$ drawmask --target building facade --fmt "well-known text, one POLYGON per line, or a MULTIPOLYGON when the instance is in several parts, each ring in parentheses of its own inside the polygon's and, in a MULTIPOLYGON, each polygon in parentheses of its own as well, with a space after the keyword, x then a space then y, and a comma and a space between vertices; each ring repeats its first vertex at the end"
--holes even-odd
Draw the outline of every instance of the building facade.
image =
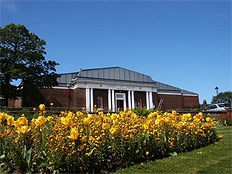
POLYGON ((56 107, 72 107, 81 108, 85 107, 87 111, 93 111, 94 106, 104 111, 110 111, 114 112, 118 110, 129 108, 133 109, 138 106, 145 107, 148 109, 155 108, 159 108, 164 110, 171 109, 180 109, 197 107, 199 104, 198 94, 181 89, 152 80, 150 76, 146 75, 119 67, 111 67, 109 68, 87 69, 72 73, 60 74, 60 76, 57 80, 59 85, 52 88, 42 88, 35 91, 31 91, 33 97, 29 97, 27 102, 35 106, 45 101, 48 105, 52 102, 56 107))

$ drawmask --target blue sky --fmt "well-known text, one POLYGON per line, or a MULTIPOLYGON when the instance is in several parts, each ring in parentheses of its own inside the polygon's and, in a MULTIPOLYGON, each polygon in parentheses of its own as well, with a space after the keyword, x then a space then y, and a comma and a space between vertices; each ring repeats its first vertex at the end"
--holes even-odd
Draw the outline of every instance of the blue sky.
POLYGON ((205 98, 209 104, 213 96, 216 94, 215 87, 218 86, 220 92, 228 91, 232 89, 231 34, 231 1, 116 1, 31 1, 7 1, 1 0, 1 28, 10 23, 21 24, 25 25, 30 31, 36 34, 47 42, 46 49, 47 54, 45 58, 57 61, 60 65, 57 68, 57 73, 75 72, 82 68, 94 68, 118 66, 146 74, 151 76, 153 80, 161 82, 194 92, 199 93, 200 104, 205 98))

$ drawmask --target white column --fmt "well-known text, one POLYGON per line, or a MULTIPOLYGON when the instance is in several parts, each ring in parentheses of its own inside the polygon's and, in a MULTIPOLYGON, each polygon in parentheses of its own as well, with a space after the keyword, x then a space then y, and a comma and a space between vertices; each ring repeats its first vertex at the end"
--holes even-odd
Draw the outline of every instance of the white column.
POLYGON ((112 91, 112 111, 115 112, 115 96, 113 88, 112 91))
POLYGON ((135 109, 134 102, 134 91, 130 91, 132 92, 132 109, 135 109))
POLYGON ((132 91, 128 91, 128 108, 132 109, 131 106, 131 94, 130 96, 131 92, 132 91))
POLYGON ((90 94, 91 102, 90 106, 91 108, 90 109, 92 113, 93 111, 94 106, 93 99, 93 88, 89 89, 91 90, 90 94))
POLYGON ((90 89, 88 88, 86 88, 86 111, 89 112, 90 110, 90 89))
POLYGON ((112 90, 108 89, 108 111, 111 111, 111 99, 112 101, 111 96, 111 91, 112 90))
POLYGON ((152 92, 149 92, 149 96, 150 106, 151 110, 153 107, 153 101, 152 96, 152 92))
POLYGON ((149 98, 148 91, 146 91, 146 103, 147 109, 151 108, 149 106, 149 98))
POLYGON ((126 94, 124 94, 124 111, 126 108, 126 94))

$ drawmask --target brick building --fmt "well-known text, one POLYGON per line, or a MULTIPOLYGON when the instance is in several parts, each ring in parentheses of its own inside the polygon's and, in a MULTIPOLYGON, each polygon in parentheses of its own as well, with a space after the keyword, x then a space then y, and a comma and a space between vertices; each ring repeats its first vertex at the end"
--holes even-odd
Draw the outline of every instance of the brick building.
POLYGON ((45 100, 48 105, 53 102, 56 107, 75 107, 80 108, 85 107, 87 111, 92 111, 95 104, 99 108, 105 111, 115 111, 130 108, 134 108, 138 106, 146 107, 147 109, 160 107, 164 110, 169 109, 180 109, 193 107, 197 107, 199 104, 198 94, 184 90, 152 80, 150 76, 119 67, 109 67, 111 68, 88 69, 78 71, 80 72, 61 74, 57 80, 59 85, 52 88, 44 88, 31 90, 27 101, 28 105, 38 106, 39 103, 44 103, 45 100))

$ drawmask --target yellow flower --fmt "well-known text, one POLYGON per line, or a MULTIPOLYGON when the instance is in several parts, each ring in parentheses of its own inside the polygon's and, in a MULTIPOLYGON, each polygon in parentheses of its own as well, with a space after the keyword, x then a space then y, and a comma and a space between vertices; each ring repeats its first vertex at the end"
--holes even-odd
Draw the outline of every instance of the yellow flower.
POLYGON ((76 128, 72 128, 70 134, 69 138, 73 140, 74 141, 76 141, 77 140, 79 135, 78 128, 74 127, 76 128))
POLYGON ((172 112, 173 115, 176 115, 177 113, 174 109, 172 112))
POLYGON ((146 155, 149 155, 149 151, 146 151, 146 155))
POLYGON ((82 143, 86 141, 87 140, 87 136, 83 136, 81 139, 81 141, 82 143))
POLYGON ((33 111, 36 111, 36 108, 33 108, 33 111))
POLYGON ((7 121, 7 125, 10 126, 14 123, 14 117, 12 116, 8 116, 7 121))
POLYGON ((221 134, 220 133, 218 137, 221 139, 225 136, 221 134))
POLYGON ((3 113, 0 113, 0 122, 1 122, 7 119, 7 114, 3 113))
POLYGON ((52 116, 48 116, 47 119, 49 121, 50 121, 54 118, 52 116))
POLYGON ((148 123, 144 123, 146 124, 143 124, 143 128, 146 129, 150 128, 149 127, 148 123))
POLYGON ((83 113, 79 111, 77 112, 76 113, 76 114, 78 117, 83 115, 83 113))
POLYGON ((158 115, 158 113, 156 112, 152 113, 151 112, 148 116, 148 118, 152 118, 158 115))
POLYGON ((16 122, 17 123, 13 123, 20 126, 24 125, 28 125, 28 121, 27 118, 23 117, 19 117, 16 122))
POLYGON ((155 124, 156 126, 160 124, 160 120, 158 119, 156 119, 155 124))
POLYGON ((29 130, 29 126, 21 126, 21 129, 20 130, 22 134, 27 134, 28 133, 30 129, 29 130))
POLYGON ((36 126, 39 127, 40 127, 47 122, 47 119, 43 116, 39 116, 35 121, 36 126))
POLYGON ((102 128, 104 130, 108 130, 110 128, 110 124, 108 123, 103 123, 102 128))
POLYGON ((90 117, 86 117, 88 118, 84 118, 83 121, 83 122, 85 125, 89 125, 91 122, 90 117))
POLYGON ((40 104, 39 107, 40 110, 43 111, 45 110, 45 105, 44 104, 40 104))
POLYGON ((62 124, 71 126, 73 122, 73 120, 69 117, 61 117, 61 120, 62 124))
POLYGON ((207 122, 211 122, 211 118, 207 117, 206 120, 207 122))
POLYGON ((111 119, 114 120, 117 118, 117 114, 112 114, 111 119))
POLYGON ((112 135, 117 135, 119 133, 119 129, 114 127, 115 128, 111 128, 110 131, 112 135))

